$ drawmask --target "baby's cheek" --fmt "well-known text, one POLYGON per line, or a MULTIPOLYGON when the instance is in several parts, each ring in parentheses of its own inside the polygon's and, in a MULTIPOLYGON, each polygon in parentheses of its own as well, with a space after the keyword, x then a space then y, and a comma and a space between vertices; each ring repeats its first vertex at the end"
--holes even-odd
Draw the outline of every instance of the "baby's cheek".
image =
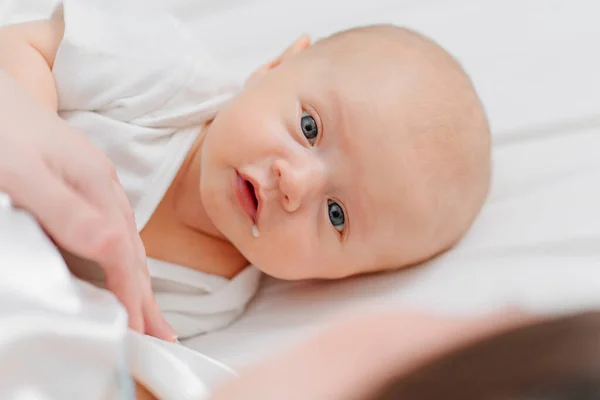
POLYGON ((310 215, 308 208, 295 213, 289 213, 285 211, 275 203, 269 205, 264 215, 262 226, 259 226, 260 236, 253 240, 252 249, 255 253, 254 257, 256 266, 267 274, 282 279, 301 279, 314 276, 314 272, 310 271, 317 258, 320 247, 319 236, 316 225, 314 214, 310 215))
POLYGON ((273 239, 266 242, 262 248, 257 267, 267 274, 280 279, 291 280, 304 279, 314 277, 314 273, 311 269, 316 259, 313 247, 310 243, 297 236, 293 237, 285 235, 274 235, 273 239))

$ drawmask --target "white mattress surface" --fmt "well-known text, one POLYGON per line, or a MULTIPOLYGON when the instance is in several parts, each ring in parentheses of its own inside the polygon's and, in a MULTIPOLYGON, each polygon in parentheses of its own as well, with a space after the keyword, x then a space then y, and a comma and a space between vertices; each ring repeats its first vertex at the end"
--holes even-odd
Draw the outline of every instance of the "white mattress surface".
MULTIPOLYGON (((387 22, 411 27, 429 35, 453 53, 470 73, 488 111, 494 135, 494 175, 491 196, 475 226, 457 248, 425 265, 402 272, 357 278, 335 283, 267 281, 243 319, 226 329, 187 341, 187 345, 233 366, 256 361, 314 332, 337 316, 380 305, 401 308, 409 307, 442 312, 481 312, 507 306, 519 306, 538 311, 554 312, 600 306, 600 48, 599 2, 595 0, 455 0, 307 0, 303 1, 235 0, 151 0, 156 4, 177 14, 205 38, 208 46, 239 77, 247 76, 251 70, 277 54, 303 32, 318 37, 351 26, 387 22)), ((0 14, 17 20, 48 12, 47 0, 0 0, 0 14)))

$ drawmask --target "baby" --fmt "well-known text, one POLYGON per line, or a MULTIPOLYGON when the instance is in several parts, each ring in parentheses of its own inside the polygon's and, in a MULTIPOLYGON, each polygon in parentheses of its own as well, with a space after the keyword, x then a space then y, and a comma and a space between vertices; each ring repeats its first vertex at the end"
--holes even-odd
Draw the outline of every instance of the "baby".
POLYGON ((148 264, 159 306, 182 338, 225 326, 239 316, 258 288, 260 271, 277 278, 293 280, 314 278, 337 279, 357 274, 396 269, 422 262, 453 246, 471 226, 487 195, 490 175, 490 135, 484 111, 468 76, 451 56, 432 41, 412 31, 392 26, 372 26, 347 30, 314 43, 302 36, 277 58, 259 69, 240 88, 226 78, 195 37, 178 21, 167 16, 127 9, 127 2, 65 1, 50 19, 3 28, 0 53, 22 46, 0 58, 1 66, 109 156, 126 191, 149 259, 148 264))

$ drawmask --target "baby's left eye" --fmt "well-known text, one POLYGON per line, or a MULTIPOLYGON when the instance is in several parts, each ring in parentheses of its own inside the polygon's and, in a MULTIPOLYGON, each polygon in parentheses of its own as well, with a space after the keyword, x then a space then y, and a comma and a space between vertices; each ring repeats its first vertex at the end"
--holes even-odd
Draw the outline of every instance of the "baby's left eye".
POLYGON ((318 135, 318 128, 315 120, 311 115, 304 111, 302 114, 300 123, 301 125, 302 132, 306 138, 309 142, 312 147, 315 142, 318 135))

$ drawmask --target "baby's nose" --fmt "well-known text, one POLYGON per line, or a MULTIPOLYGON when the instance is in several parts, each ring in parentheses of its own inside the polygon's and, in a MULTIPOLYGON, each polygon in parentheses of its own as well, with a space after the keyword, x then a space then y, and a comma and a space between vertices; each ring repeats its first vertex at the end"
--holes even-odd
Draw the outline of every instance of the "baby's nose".
POLYGON ((310 198, 320 194, 323 190, 325 178, 324 170, 318 161, 315 160, 302 162, 294 165, 283 159, 278 159, 273 164, 273 172, 279 183, 279 188, 282 193, 282 205, 285 210, 289 212, 295 212, 305 202, 310 198))

